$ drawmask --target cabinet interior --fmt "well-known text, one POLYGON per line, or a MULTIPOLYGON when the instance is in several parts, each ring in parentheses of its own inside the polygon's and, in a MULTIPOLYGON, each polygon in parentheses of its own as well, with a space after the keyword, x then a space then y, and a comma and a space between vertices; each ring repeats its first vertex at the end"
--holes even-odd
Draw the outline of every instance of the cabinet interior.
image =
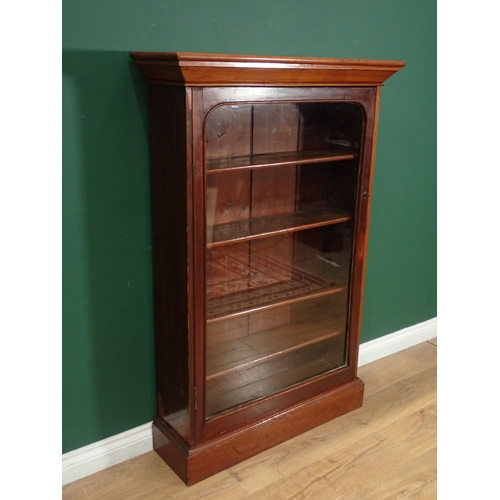
POLYGON ((364 121, 362 108, 356 102, 271 102, 259 103, 223 104, 212 109, 205 122, 204 133, 206 241, 205 417, 209 418, 343 366, 346 362, 349 298, 357 192, 364 121))

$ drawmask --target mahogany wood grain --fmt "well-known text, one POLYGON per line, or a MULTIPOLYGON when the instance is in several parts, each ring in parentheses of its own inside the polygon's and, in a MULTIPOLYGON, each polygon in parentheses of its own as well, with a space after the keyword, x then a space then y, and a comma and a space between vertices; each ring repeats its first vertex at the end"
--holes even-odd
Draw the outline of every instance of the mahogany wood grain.
POLYGON ((351 287, 350 298, 351 302, 348 328, 350 333, 349 337, 348 360, 349 365, 355 367, 357 372, 361 327, 364 283, 368 242, 368 220, 371 201, 371 188, 373 176, 374 156, 374 146, 377 118, 379 88, 373 88, 369 90, 368 102, 363 105, 365 115, 363 152, 360 161, 360 171, 358 184, 357 195, 353 201, 356 206, 356 224, 354 229, 353 262, 351 278, 351 287))
POLYGON ((278 234, 295 232, 322 226, 336 224, 350 220, 352 216, 339 210, 320 208, 318 209, 301 212, 292 212, 237 222, 233 223, 222 224, 212 227, 213 234, 212 241, 206 246, 209 248, 235 242, 272 236, 278 234))
MULTIPOLYGON (((359 272, 360 276, 357 285, 356 293, 358 298, 357 317, 355 317, 356 322, 354 326, 360 333, 361 323, 362 307, 364 295, 365 274, 366 270, 366 260, 368 249, 369 226, 370 222, 371 206, 371 196, 373 184, 378 127, 378 119, 380 106, 381 90, 382 89, 378 88, 371 92, 370 99, 371 104, 370 121, 370 139, 367 150, 365 153, 365 173, 364 185, 360 188, 361 194, 357 203, 364 207, 364 223, 361 229, 362 235, 358 243, 359 272)), ((353 362, 357 364, 358 350, 354 354, 353 362)))
MULTIPOLYGON (((272 411, 276 408, 276 404, 279 400, 283 405, 286 400, 292 405, 292 401, 299 401, 301 397, 309 397, 305 394, 313 395, 313 391, 312 387, 316 384, 316 390, 321 390, 320 387, 327 387, 322 385, 327 380, 331 383, 342 383, 347 381, 349 376, 348 373, 354 374, 355 369, 350 363, 349 367, 338 371, 334 376, 320 377, 307 384, 302 387, 298 386, 289 391, 276 395, 276 398, 271 398, 267 401, 261 401, 257 404, 251 404, 247 405, 243 408, 237 408, 224 414, 216 419, 211 419, 204 424, 203 440, 220 433, 225 429, 240 425, 246 421, 251 421, 251 418, 261 418, 266 415, 265 411, 272 411)), ((359 89, 351 88, 346 91, 345 89, 330 89, 309 89, 305 97, 309 100, 304 104, 299 104, 311 117, 309 121, 309 128, 304 126, 305 136, 302 132, 297 134, 296 148, 300 148, 304 146, 304 138, 309 150, 316 151, 323 151, 324 146, 328 137, 328 131, 321 128, 324 112, 318 118, 318 113, 314 110, 315 99, 323 99, 326 97, 332 99, 341 97, 355 100, 356 104, 353 109, 361 110, 370 105, 370 99, 372 89, 359 89), (319 126, 313 124, 319 121, 319 126), (310 104, 307 104, 310 100, 314 102, 310 104)), ((315 205, 309 204, 308 208, 318 208, 327 204, 326 198, 329 186, 334 189, 335 184, 331 168, 325 163, 320 162, 319 164, 301 166, 302 171, 312 169, 311 172, 316 172, 321 167, 326 169, 323 175, 324 181, 319 178, 314 181, 314 177, 309 176, 317 186, 321 186, 321 190, 316 192, 304 190, 304 183, 311 182, 304 177, 302 190, 299 194, 302 206, 307 206, 306 197, 310 199, 316 197, 315 205)), ((362 162, 362 158, 356 159, 358 155, 360 138, 359 135, 364 129, 356 128, 349 125, 350 128, 344 129, 344 136, 333 140, 345 140, 353 144, 358 143, 354 151, 350 153, 349 159, 343 158, 347 162, 357 162, 353 165, 347 164, 345 170, 351 170, 358 173, 358 166, 357 161, 362 162)), ((319 267, 320 261, 315 258, 311 261, 310 252, 305 250, 306 245, 302 245, 302 251, 297 251, 297 244, 292 251, 295 254, 294 261, 300 262, 307 268, 311 266, 313 269, 319 267)), ((227 95, 235 95, 230 88, 222 89, 203 89, 204 103, 205 103, 205 95, 214 102, 224 102, 227 95)), ((249 318, 252 326, 247 334, 257 333, 266 330, 266 323, 268 319, 263 320, 254 315, 249 318)), ((256 102, 259 102, 260 95, 272 101, 282 97, 285 94, 284 89, 266 89, 265 93, 257 92, 257 98, 256 102)), ((276 154, 282 151, 288 152, 293 149, 292 142, 281 145, 279 139, 273 144, 272 137, 268 142, 274 146, 276 154)), ((330 110, 325 111, 329 118, 334 117, 336 109, 343 106, 349 111, 348 116, 353 116, 349 109, 340 102, 331 106, 330 110)), ((280 181, 274 180, 275 173, 278 169, 270 167, 266 179, 263 178, 263 185, 269 184, 267 178, 272 182, 276 182, 278 186, 280 181)), ((279 320, 285 326, 288 321, 287 315, 283 318, 276 316, 273 320, 273 326, 279 326, 279 320)), ((326 240, 320 238, 316 244, 321 252, 325 250, 326 240)), ((254 184, 256 172, 260 176, 260 170, 253 169, 252 172, 252 186, 259 186, 259 183, 254 184)), ((270 198, 274 202, 275 195, 271 191, 259 200, 261 201, 270 198)), ((279 251, 275 254, 281 257, 284 262, 287 251, 279 251)), ((242 330, 234 337, 243 339, 247 338, 242 330)), ((349 185, 356 185, 356 175, 353 180, 347 176, 349 185)), ((336 197, 341 199, 336 202, 342 205, 347 205, 340 195, 336 197)), ((270 205, 263 213, 269 215, 273 210, 270 205)), ((259 144, 259 140, 255 141, 255 134, 254 132, 253 150, 255 153, 255 146, 259 144)), ((278 197, 280 201, 285 199, 286 195, 279 193, 278 197)), ((288 210, 281 206, 277 209, 278 213, 288 210)), ((357 337, 350 332, 349 337, 350 342, 357 337)), ((246 90, 242 89, 237 94, 245 96, 246 90)), ((350 240, 346 240, 347 248, 350 252, 350 240)), ((272 243, 269 249, 261 249, 267 253, 273 248, 272 243)), ((289 166, 295 170, 296 168, 296 163, 289 166)), ((306 92, 300 90, 296 93, 299 95, 306 92)), ((350 117, 345 123, 353 123, 350 117)), ((339 189, 342 189, 342 183, 339 183, 339 189)), ((207 173, 207 180, 212 175, 207 173)), ((351 192, 349 199, 355 194, 351 192)), ((254 193, 251 199, 256 199, 254 193)), ((260 201, 259 206, 265 206, 260 201)), ((262 105, 255 105, 256 109, 262 105)), ((336 239, 341 242, 340 236, 336 239)), ((266 154, 265 148, 262 154, 266 154)), ((276 105, 275 109, 281 107, 276 105)), ((299 126, 297 133, 301 130, 299 126)), ((347 274, 346 279, 350 279, 347 274)), ((358 313, 355 309, 354 314, 358 313)), ((349 208, 354 209, 352 205, 349 208)), ((254 209, 252 206, 252 214, 254 209)))
POLYGON ((269 369, 278 366, 280 371, 296 365, 294 361, 315 350, 318 358, 324 357, 330 361, 328 353, 333 352, 337 360, 337 352, 345 362, 345 335, 339 335, 342 340, 331 345, 329 341, 325 344, 322 340, 325 333, 327 339, 339 337, 332 334, 345 331, 345 301, 346 289, 339 288, 319 294, 299 304, 299 299, 291 308, 275 307, 265 307, 258 313, 267 330, 249 330, 245 316, 231 317, 207 324, 207 350, 212 353, 211 361, 222 365, 235 360, 235 356, 238 361, 232 369, 226 370, 214 376, 208 375, 206 385, 207 396, 217 394, 221 385, 228 386, 226 379, 231 381, 229 385, 234 386, 238 380, 246 380, 264 371, 270 376, 269 369), (327 295, 343 292, 344 298, 335 300, 327 295), (246 367, 243 358, 245 352, 254 359, 246 359, 250 362, 246 367), (274 338, 274 351, 269 352, 271 342, 266 341, 274 338), (294 330, 300 334, 291 338, 287 338, 294 330), (322 346, 321 348, 310 348, 307 344, 322 346), (285 358, 289 361, 283 366, 281 362, 285 358))
MULTIPOLYGON (((284 103, 270 103, 264 105, 254 104, 253 143, 252 154, 257 155, 296 150, 297 146, 300 116, 298 107, 294 104, 284 103)), ((257 169, 252 172, 252 219, 279 214, 294 212, 295 208, 296 176, 296 165, 290 164, 277 168, 257 169)), ((287 262, 291 261, 293 257, 293 241, 285 235, 281 234, 272 239, 260 239, 251 241, 250 245, 251 253, 251 262, 261 254, 287 262)), ((263 324, 259 315, 250 315, 249 320, 249 329, 253 332, 258 332, 267 329, 267 324, 263 324)), ((284 325, 289 321, 284 308, 280 320, 284 325)), ((292 278, 293 272, 291 267, 287 278, 292 278)), ((252 279, 249 286, 253 286, 252 279)))
MULTIPOLYGON (((233 224, 243 224, 249 219, 251 206, 251 171, 242 171, 224 172, 220 174, 215 173, 206 177, 206 203, 207 243, 210 248, 215 237, 214 228, 219 227, 226 227, 233 224)), ((235 155, 240 156, 249 155, 252 151, 252 130, 253 114, 251 105, 236 106, 219 106, 207 117, 203 131, 206 163, 214 159, 235 155)), ((206 279, 208 284, 218 278, 217 271, 219 262, 225 258, 224 253, 212 252, 207 255, 206 279)), ((239 335, 245 335, 248 331, 248 317, 237 323, 239 335)), ((246 254, 246 261, 249 266, 250 250, 249 244, 239 246, 245 250, 240 255, 246 254)), ((208 327, 204 336, 208 337, 208 327)))
POLYGON ((203 442, 224 433, 229 429, 235 429, 253 422, 264 422, 271 416, 285 407, 292 407, 311 398, 320 393, 340 387, 353 380, 353 368, 344 366, 306 380, 301 383, 285 388, 262 399, 247 402, 243 405, 232 408, 207 420, 204 427, 204 437, 203 442), (227 426, 229 421, 231 425, 227 426))
POLYGON ((281 352, 266 358, 258 364, 247 368, 230 371, 207 380, 207 415, 213 415, 264 396, 275 393, 286 388, 335 369, 343 365, 345 361, 345 337, 341 334, 302 346, 298 349, 281 352))
POLYGON ((155 448, 187 484, 193 483, 332 418, 362 405, 363 384, 357 377, 357 367, 371 191, 381 84, 406 64, 400 61, 384 61, 179 53, 134 53, 130 55, 150 83, 152 209, 153 213, 158 417, 155 422, 155 448))
POLYGON ((295 87, 270 87, 263 86, 259 87, 209 87, 201 89, 203 96, 202 112, 204 116, 214 108, 224 103, 224 105, 240 105, 246 103, 295 102, 304 105, 309 103, 324 102, 330 101, 335 102, 349 101, 361 104, 370 102, 370 93, 373 87, 295 87))
POLYGON ((187 124, 186 90, 182 88, 152 85, 150 89, 151 153, 151 174, 154 276, 156 347, 156 375, 158 406, 158 414, 172 425, 176 432, 188 442, 191 438, 189 426, 188 401, 190 379, 188 365, 189 354, 188 337, 190 330, 188 307, 192 302, 189 297, 188 276, 188 241, 186 234, 191 206, 187 187, 189 172, 186 147, 177 146, 189 143, 187 124), (164 109, 170 110, 165 114, 164 109), (170 264, 176 262, 175 267, 170 264))
POLYGON ((248 325, 248 317, 245 315, 237 315, 233 317, 225 318, 221 321, 214 320, 210 322, 207 320, 206 329, 206 345, 207 349, 218 344, 237 339, 247 336, 249 334, 248 325))
POLYGON ((270 86, 373 86, 382 85, 384 81, 406 65, 401 61, 385 61, 296 57, 283 57, 243 55, 184 53, 186 52, 165 53, 134 52, 130 55, 150 82, 177 85, 202 86, 230 86, 247 85, 270 86))
MULTIPOLYGON (((299 125, 299 110, 296 105, 287 103, 283 104, 270 103, 254 105, 254 116, 252 157, 256 158, 285 151, 296 151, 299 125)), ((293 212, 295 207, 295 165, 289 161, 280 168, 254 169, 252 176, 252 218, 257 218, 279 214, 293 212)), ((286 242, 283 247, 290 248, 286 242)), ((261 243, 251 244, 258 247, 261 243)), ((267 158, 268 166, 272 165, 267 158)))
POLYGON ((220 324, 220 322, 226 322, 229 318, 231 319, 251 313, 262 312, 273 310, 271 314, 278 314, 275 309, 286 305, 290 305, 305 301, 312 301, 317 298, 346 291, 346 286, 333 286, 311 293, 310 292, 298 293, 291 298, 287 297, 284 297, 272 300, 270 299, 261 305, 242 308, 226 314, 218 314, 216 310, 207 321, 207 325, 220 324))
POLYGON ((187 447, 185 443, 180 439, 175 431, 160 418, 156 418, 153 422, 153 448, 156 452, 183 481, 188 485, 187 447))
MULTIPOLYGON (((212 395, 210 391, 207 391, 207 416, 215 415, 223 411, 228 409, 275 392, 336 368, 337 366, 328 362, 324 359, 316 358, 310 362, 297 367, 289 367, 285 370, 274 373, 265 378, 256 377, 257 379, 238 386, 215 395, 212 395)), ((329 346, 322 345, 324 348, 329 346)))
POLYGON ((205 157, 207 165, 213 162, 217 162, 222 158, 227 158, 232 156, 241 157, 245 157, 252 154, 253 116, 253 107, 250 103, 236 106, 218 106, 208 114, 204 128, 205 148, 205 157))
POLYGON ((284 409, 263 422, 257 422, 252 425, 233 430, 202 444, 191 447, 186 446, 182 441, 177 439, 169 427, 160 419, 155 419, 154 424, 156 438, 154 444, 155 451, 166 461, 187 485, 191 485, 263 451, 283 442, 300 433, 307 431, 332 419, 360 407, 362 403, 364 385, 362 381, 356 378, 351 382, 334 389, 315 396, 299 404, 284 409))
POLYGON ((260 363, 265 359, 300 349, 306 346, 343 333, 345 328, 345 313, 339 308, 334 300, 336 296, 325 296, 311 303, 309 301, 297 305, 300 309, 293 322, 262 332, 247 336, 242 340, 228 342, 212 347, 209 351, 207 367, 207 379, 225 374, 230 370, 243 370, 260 363), (338 317, 333 314, 336 308, 338 317))
POLYGON ((312 151, 291 151, 272 153, 256 154, 238 157, 222 157, 215 159, 209 159, 207 162, 207 174, 225 172, 229 170, 236 170, 259 169, 269 167, 294 165, 315 163, 313 164, 335 161, 341 161, 356 158, 358 155, 356 151, 350 151, 338 148, 339 149, 312 151))

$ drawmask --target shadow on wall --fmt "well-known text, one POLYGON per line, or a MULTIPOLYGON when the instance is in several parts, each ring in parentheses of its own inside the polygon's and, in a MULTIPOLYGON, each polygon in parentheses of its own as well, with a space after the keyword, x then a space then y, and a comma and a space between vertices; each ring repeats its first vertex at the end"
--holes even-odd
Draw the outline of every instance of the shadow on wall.
POLYGON ((63 51, 63 248, 63 453, 151 421, 155 413, 152 266, 149 177, 147 84, 126 52, 63 51))

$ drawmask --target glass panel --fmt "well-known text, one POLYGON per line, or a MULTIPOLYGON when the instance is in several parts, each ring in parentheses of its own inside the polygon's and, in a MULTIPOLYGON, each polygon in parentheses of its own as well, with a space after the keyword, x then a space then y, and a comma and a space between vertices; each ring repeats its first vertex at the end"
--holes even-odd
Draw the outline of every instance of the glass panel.
POLYGON ((355 103, 273 103, 218 106, 208 117, 205 130, 207 243, 206 283, 206 418, 210 417, 345 365, 347 338, 347 310, 357 178, 363 114, 355 103))

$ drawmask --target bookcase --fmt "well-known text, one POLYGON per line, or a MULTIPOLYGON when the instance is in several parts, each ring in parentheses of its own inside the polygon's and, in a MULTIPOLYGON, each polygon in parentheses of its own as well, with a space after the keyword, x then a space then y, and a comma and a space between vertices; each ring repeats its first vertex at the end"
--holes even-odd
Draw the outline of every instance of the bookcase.
POLYGON ((154 449, 188 486, 234 464, 362 405, 363 383, 357 376, 357 367, 372 180, 381 86, 384 81, 404 66, 404 62, 183 53, 134 53, 130 55, 148 80, 150 104, 151 175, 158 415, 153 424, 154 449))

